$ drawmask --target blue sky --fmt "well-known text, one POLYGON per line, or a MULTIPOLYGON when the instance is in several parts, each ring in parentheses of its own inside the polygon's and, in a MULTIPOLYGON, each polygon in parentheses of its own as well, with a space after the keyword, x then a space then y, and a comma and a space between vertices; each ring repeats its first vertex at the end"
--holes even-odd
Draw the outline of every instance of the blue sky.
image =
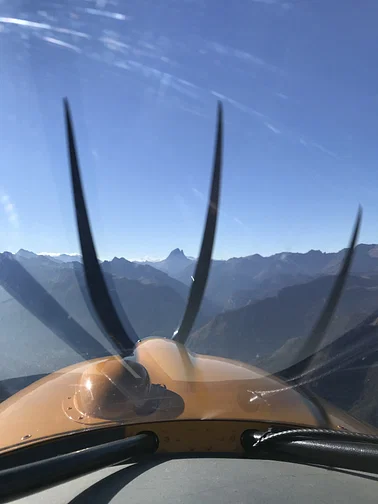
POLYGON ((360 241, 378 243, 378 29, 378 1, 296 0, 133 0, 22 1, 2 0, 0 4, 0 145, 1 149, 0 212, 0 250, 16 251, 21 247, 38 252, 78 252, 78 244, 71 196, 61 99, 67 95, 71 104, 90 216, 100 257, 161 258, 178 246, 191 256, 197 255, 204 223, 214 144, 216 101, 222 98, 226 118, 223 187, 215 257, 222 258, 260 253, 266 255, 281 251, 337 250, 347 245, 358 204, 362 203, 364 216, 360 241))

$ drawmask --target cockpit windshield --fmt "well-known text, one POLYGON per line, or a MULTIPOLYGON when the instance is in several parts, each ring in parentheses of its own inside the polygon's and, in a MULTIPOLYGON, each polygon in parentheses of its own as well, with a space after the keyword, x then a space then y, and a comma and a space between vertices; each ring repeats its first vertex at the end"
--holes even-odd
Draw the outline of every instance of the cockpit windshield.
POLYGON ((378 429, 377 372, 378 269, 377 68, 377 2, 284 0, 136 0, 4 1, 0 2, 0 137, 2 173, 0 192, 0 451, 75 432, 121 424, 138 433, 141 425, 182 420, 216 420, 328 427, 372 434, 378 429))

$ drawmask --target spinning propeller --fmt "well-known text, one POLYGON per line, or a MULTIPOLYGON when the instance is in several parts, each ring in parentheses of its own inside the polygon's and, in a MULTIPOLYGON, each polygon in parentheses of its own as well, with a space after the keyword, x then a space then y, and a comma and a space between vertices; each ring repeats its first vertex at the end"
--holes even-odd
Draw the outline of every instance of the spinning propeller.
MULTIPOLYGON (((78 231, 82 253, 85 276, 90 298, 103 328, 119 352, 120 357, 126 357, 132 354, 135 344, 139 339, 126 315, 122 317, 125 323, 121 322, 110 296, 97 256, 89 222, 81 179, 79 164, 69 103, 65 98, 64 103, 66 127, 72 184, 78 231)), ((222 104, 218 101, 216 138, 211 187, 206 222, 203 235, 201 249, 182 322, 173 335, 173 340, 185 345, 200 308, 208 278, 211 261, 218 215, 221 181, 223 141, 223 113, 222 104)), ((333 288, 315 327, 295 357, 294 362, 302 361, 306 356, 314 354, 322 342, 339 302, 351 265, 354 253, 363 211, 359 208, 351 239, 343 260, 340 271, 335 280, 333 288)), ((288 377, 289 382, 298 378, 298 369, 301 376, 311 365, 311 358, 305 360, 306 364, 302 369, 296 365, 296 376, 288 377)))

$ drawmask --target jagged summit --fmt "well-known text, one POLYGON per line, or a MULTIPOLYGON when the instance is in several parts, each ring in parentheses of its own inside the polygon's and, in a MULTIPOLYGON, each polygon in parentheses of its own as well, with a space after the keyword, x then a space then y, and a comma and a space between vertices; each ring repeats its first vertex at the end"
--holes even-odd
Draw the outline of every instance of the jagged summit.
POLYGON ((15 255, 19 257, 28 258, 36 257, 37 255, 35 253, 21 248, 15 255))
POLYGON ((187 259, 187 257, 185 255, 183 250, 178 248, 177 248, 173 250, 172 250, 166 259, 166 260, 171 259, 183 258, 187 259))

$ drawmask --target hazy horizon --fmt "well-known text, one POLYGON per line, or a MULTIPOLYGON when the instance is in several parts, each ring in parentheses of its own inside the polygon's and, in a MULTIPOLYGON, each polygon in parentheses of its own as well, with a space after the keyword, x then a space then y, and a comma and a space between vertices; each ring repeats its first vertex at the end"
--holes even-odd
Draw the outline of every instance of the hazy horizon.
MULTIPOLYGON (((319 248, 301 251, 295 250, 287 251, 289 250, 281 250, 267 255, 261 254, 258 252, 252 252, 246 255, 238 255, 227 257, 213 257, 212 260, 224 260, 235 259, 257 255, 265 258, 287 253, 293 253, 306 254, 313 251, 324 253, 337 253, 346 248, 348 244, 340 249, 330 250, 323 250, 319 248)), ((192 256, 188 254, 184 250, 179 247, 175 247, 163 256, 159 257, 152 255, 147 255, 136 258, 131 258, 124 255, 111 255, 107 257, 99 257, 100 261, 111 260, 114 258, 123 258, 132 262, 157 262, 165 260, 169 255, 172 252, 177 249, 182 250, 185 256, 190 259, 196 259, 196 256, 192 256)), ((21 250, 33 253, 40 256, 46 256, 57 257, 62 255, 71 256, 81 256, 81 252, 36 252, 22 247, 19 249, 14 251, 8 250, 3 250, 2 253, 9 252, 15 254, 21 250)), ((356 246, 362 245, 371 246, 378 246, 378 243, 365 243, 359 242, 356 246)))

